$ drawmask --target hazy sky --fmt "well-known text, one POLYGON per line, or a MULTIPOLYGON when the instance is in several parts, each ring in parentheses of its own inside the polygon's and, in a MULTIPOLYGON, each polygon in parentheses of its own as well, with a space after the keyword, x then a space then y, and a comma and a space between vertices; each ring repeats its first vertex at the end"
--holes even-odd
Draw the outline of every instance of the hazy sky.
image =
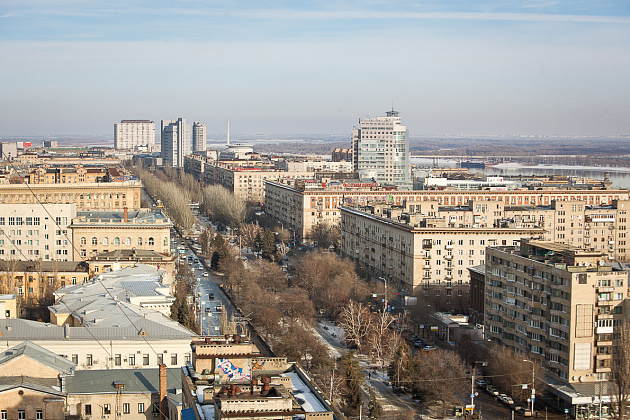
POLYGON ((622 0, 530 1, 526 0, 334 1, 180 1, 0 0, 0 135, 85 134, 113 135, 113 124, 122 119, 151 119, 156 121, 181 117, 206 123, 209 133, 225 133, 228 118, 233 133, 339 133, 349 135, 360 117, 382 115, 394 104, 412 135, 449 134, 512 134, 611 135, 630 134, 630 1, 622 0))

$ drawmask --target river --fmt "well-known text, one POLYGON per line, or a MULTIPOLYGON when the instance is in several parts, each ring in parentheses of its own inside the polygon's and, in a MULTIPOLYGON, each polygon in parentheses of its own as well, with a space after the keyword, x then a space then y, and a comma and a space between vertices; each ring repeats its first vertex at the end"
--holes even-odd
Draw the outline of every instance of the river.
MULTIPOLYGON (((484 169, 470 169, 470 173, 482 173, 486 175, 503 175, 507 176, 526 175, 534 175, 539 176, 554 175, 577 176, 603 180, 606 172, 610 172, 610 178, 613 183, 613 187, 630 189, 630 168, 614 167, 580 166, 558 165, 531 165, 515 163, 503 163, 492 166, 488 166, 484 169)), ((429 166, 433 164, 433 160, 428 158, 417 158, 411 157, 411 163, 422 166, 429 166)), ((453 160, 440 159, 437 164, 441 167, 457 167, 457 161, 453 160)))

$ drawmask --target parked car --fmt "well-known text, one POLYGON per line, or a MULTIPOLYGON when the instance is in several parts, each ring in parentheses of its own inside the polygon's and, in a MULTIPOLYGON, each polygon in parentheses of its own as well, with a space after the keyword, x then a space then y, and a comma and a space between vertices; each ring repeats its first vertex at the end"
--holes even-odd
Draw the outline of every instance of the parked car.
POLYGON ((494 388, 495 387, 489 386, 486 390, 490 395, 497 396, 499 395, 499 391, 494 388))
POLYGON ((202 277, 208 277, 208 273, 206 272, 205 271, 202 275, 204 276, 202 277))
POLYGON ((523 407, 518 407, 515 411, 516 413, 525 417, 531 417, 532 415, 531 409, 523 407))
POLYGON ((503 403, 509 406, 514 406, 514 402, 512 398, 507 396, 503 399, 503 403))
POLYGON ((426 351, 431 351, 436 350, 436 347, 434 346, 427 345, 421 348, 423 349, 421 350, 426 351))
POLYGON ((505 400, 508 398, 506 394, 500 394, 496 396, 497 400, 503 403, 505 403, 505 400))
POLYGON ((478 387, 484 389, 485 389, 487 384, 486 383, 484 379, 477 379, 475 382, 477 386, 478 387))

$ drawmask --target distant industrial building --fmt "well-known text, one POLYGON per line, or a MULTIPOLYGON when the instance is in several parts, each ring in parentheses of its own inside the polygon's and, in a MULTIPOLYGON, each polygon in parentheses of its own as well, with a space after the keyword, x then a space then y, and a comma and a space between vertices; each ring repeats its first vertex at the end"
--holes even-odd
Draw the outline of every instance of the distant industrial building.
POLYGON ((140 147, 144 147, 149 151, 153 151, 155 144, 155 122, 148 120, 123 120, 119 123, 114 123, 114 148, 117 150, 135 150, 140 147))

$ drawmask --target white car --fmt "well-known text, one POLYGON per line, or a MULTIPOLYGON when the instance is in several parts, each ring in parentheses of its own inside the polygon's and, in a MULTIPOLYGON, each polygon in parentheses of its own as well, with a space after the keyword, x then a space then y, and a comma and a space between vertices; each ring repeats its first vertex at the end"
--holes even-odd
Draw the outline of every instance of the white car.
POLYGON ((208 277, 208 273, 206 272, 204 272, 203 275, 203 277, 208 277))

